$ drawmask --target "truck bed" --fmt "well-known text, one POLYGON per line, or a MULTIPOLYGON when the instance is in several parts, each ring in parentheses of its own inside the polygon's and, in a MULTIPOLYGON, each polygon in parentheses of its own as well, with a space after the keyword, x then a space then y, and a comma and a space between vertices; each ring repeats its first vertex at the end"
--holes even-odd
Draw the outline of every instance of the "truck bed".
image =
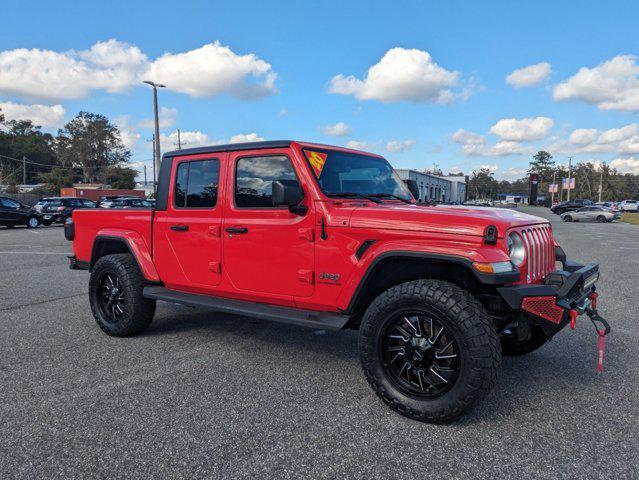
POLYGON ((74 225, 75 240, 73 244, 74 254, 79 262, 90 262, 94 240, 98 235, 105 236, 118 232, 126 231, 130 234, 137 233, 136 237, 144 242, 149 252, 151 252, 152 224, 152 210, 148 209, 88 209, 84 210, 74 210, 72 218, 74 225))

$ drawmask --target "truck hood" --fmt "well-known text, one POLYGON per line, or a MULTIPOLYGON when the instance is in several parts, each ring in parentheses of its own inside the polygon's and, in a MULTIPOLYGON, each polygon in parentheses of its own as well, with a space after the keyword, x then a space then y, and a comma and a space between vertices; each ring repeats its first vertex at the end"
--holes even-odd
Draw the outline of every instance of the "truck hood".
POLYGON ((488 225, 495 225, 498 229, 499 237, 503 237, 507 229, 528 225, 549 223, 546 219, 512 210, 503 208, 474 207, 464 206, 434 206, 400 205, 393 203, 382 204, 355 208, 351 214, 349 223, 352 228, 360 228, 439 232, 444 233, 483 236, 488 225))

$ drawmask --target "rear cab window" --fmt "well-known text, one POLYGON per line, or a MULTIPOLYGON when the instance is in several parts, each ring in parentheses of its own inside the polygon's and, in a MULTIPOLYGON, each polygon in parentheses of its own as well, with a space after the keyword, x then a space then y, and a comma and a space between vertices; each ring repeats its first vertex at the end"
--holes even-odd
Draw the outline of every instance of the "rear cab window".
POLYGON ((220 161, 216 157, 215 159, 193 160, 180 162, 177 167, 173 195, 173 205, 177 208, 213 208, 217 205, 220 171, 220 161))

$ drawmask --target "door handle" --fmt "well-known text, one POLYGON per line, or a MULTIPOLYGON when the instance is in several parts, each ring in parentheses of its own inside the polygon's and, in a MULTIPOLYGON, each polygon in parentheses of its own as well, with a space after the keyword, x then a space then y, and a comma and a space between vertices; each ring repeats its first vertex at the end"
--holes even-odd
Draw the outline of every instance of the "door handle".
POLYGON ((244 227, 226 227, 225 231, 230 234, 244 234, 248 233, 248 228, 244 227))
POLYGON ((170 228, 171 230, 176 231, 188 231, 189 229, 188 225, 172 225, 170 228))

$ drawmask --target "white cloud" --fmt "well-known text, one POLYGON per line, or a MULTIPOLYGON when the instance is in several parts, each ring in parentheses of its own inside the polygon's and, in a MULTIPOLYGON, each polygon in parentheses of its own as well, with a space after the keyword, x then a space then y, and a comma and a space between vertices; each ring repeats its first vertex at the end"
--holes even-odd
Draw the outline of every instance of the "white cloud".
POLYGON ((386 143, 386 150, 393 153, 397 153, 405 151, 411 148, 415 145, 416 141, 414 140, 405 140, 401 141, 395 140, 394 141, 390 141, 386 143))
MULTIPOLYGON (((180 141, 183 148, 190 148, 218 144, 223 142, 211 140, 208 135, 200 131, 180 131, 180 141)), ((178 133, 176 131, 168 135, 162 134, 160 135, 161 147, 163 151, 167 151, 176 149, 178 145, 178 133)))
POLYGON ((5 116, 5 120, 30 120, 34 125, 38 125, 47 128, 56 128, 62 126, 66 111, 62 105, 47 105, 37 104, 29 105, 10 102, 2 102, 0 105, 0 114, 5 116))
POLYGON ((552 119, 545 117, 529 118, 517 119, 513 118, 503 119, 499 121, 490 128, 490 133, 497 135, 502 141, 529 141, 542 139, 547 137, 554 124, 552 119))
POLYGON ((537 85, 548 78, 551 72, 551 65, 545 61, 537 64, 532 65, 519 69, 515 70, 506 77, 506 82, 513 87, 518 88, 533 86, 537 85))
POLYGON ((373 149, 375 145, 365 141, 350 140, 346 145, 347 148, 358 150, 363 150, 365 151, 373 149))
POLYGON ((389 49, 378 63, 370 67, 363 80, 351 75, 346 77, 341 74, 334 76, 331 80, 328 89, 330 93, 352 95, 361 100, 376 100, 384 102, 397 102, 401 101, 422 102, 430 102, 444 104, 452 102, 456 97, 451 88, 459 83, 459 72, 449 71, 435 63, 429 53, 416 49, 397 48, 389 49))
POLYGON ((470 132, 469 132, 461 128, 455 132, 451 137, 454 142, 464 144, 469 143, 473 144, 484 143, 485 140, 483 136, 470 132))
POLYGON ((130 125, 130 117, 127 115, 123 115, 115 118, 114 121, 120 132, 120 136, 124 145, 127 149, 131 149, 134 147, 141 137, 134 127, 130 125))
POLYGON ((256 98, 275 92, 274 83, 276 76, 270 65, 253 54, 239 55, 217 41, 183 53, 167 53, 152 61, 136 46, 112 39, 104 42, 97 42, 88 50, 58 52, 39 49, 15 49, 0 52, 0 94, 54 100, 75 99, 85 97, 95 90, 102 90, 112 93, 120 93, 140 84, 141 80, 150 79, 164 84, 170 89, 197 97, 227 93, 239 98, 256 98))
POLYGON ((486 144, 486 140, 484 136, 460 129, 453 134, 451 138, 454 142, 462 145, 462 154, 469 156, 505 156, 526 153, 528 150, 522 146, 519 142, 502 140, 491 146, 486 144))
POLYGON ((262 97, 276 92, 274 84, 276 76, 270 65, 253 54, 239 55, 217 41, 193 50, 182 53, 166 53, 151 63, 148 70, 143 74, 155 81, 165 84, 170 89, 196 97, 211 96, 223 93, 228 93, 238 98, 246 99, 262 97))
POLYGON ((621 142, 620 142, 617 148, 617 152, 620 154, 639 154, 639 135, 635 135, 621 142))
POLYGON ((255 133, 249 133, 247 134, 238 134, 231 137, 229 143, 233 144, 236 143, 242 143, 253 142, 264 141, 266 138, 262 137, 255 133))
MULTIPOLYGON (((175 122, 177 120, 178 110, 174 108, 161 107, 158 112, 159 120, 159 127, 163 129, 170 128, 175 122)), ((144 120, 139 123, 140 128, 150 129, 154 129, 154 119, 150 118, 144 120)))
POLYGON ((597 137, 599 133, 597 129, 575 129, 569 137, 568 142, 573 145, 585 145, 594 142, 597 137))
POLYGON ((612 109, 630 111, 639 111, 639 66, 636 62, 636 55, 619 55, 592 68, 583 67, 574 75, 565 81, 555 86, 553 96, 555 101, 579 100, 592 104, 597 105, 599 109, 606 110, 612 109))
POLYGON ((639 175, 639 158, 630 157, 628 158, 618 158, 610 162, 610 167, 617 169, 620 173, 630 173, 635 175, 639 175))
POLYGON ((626 139, 632 136, 639 134, 639 124, 630 124, 623 127, 610 129, 603 132, 600 136, 598 140, 599 143, 615 143, 626 139))
POLYGON ((336 136, 340 137, 349 135, 351 132, 351 127, 343 122, 339 122, 333 125, 328 125, 321 127, 321 131, 326 135, 332 136, 336 136))

